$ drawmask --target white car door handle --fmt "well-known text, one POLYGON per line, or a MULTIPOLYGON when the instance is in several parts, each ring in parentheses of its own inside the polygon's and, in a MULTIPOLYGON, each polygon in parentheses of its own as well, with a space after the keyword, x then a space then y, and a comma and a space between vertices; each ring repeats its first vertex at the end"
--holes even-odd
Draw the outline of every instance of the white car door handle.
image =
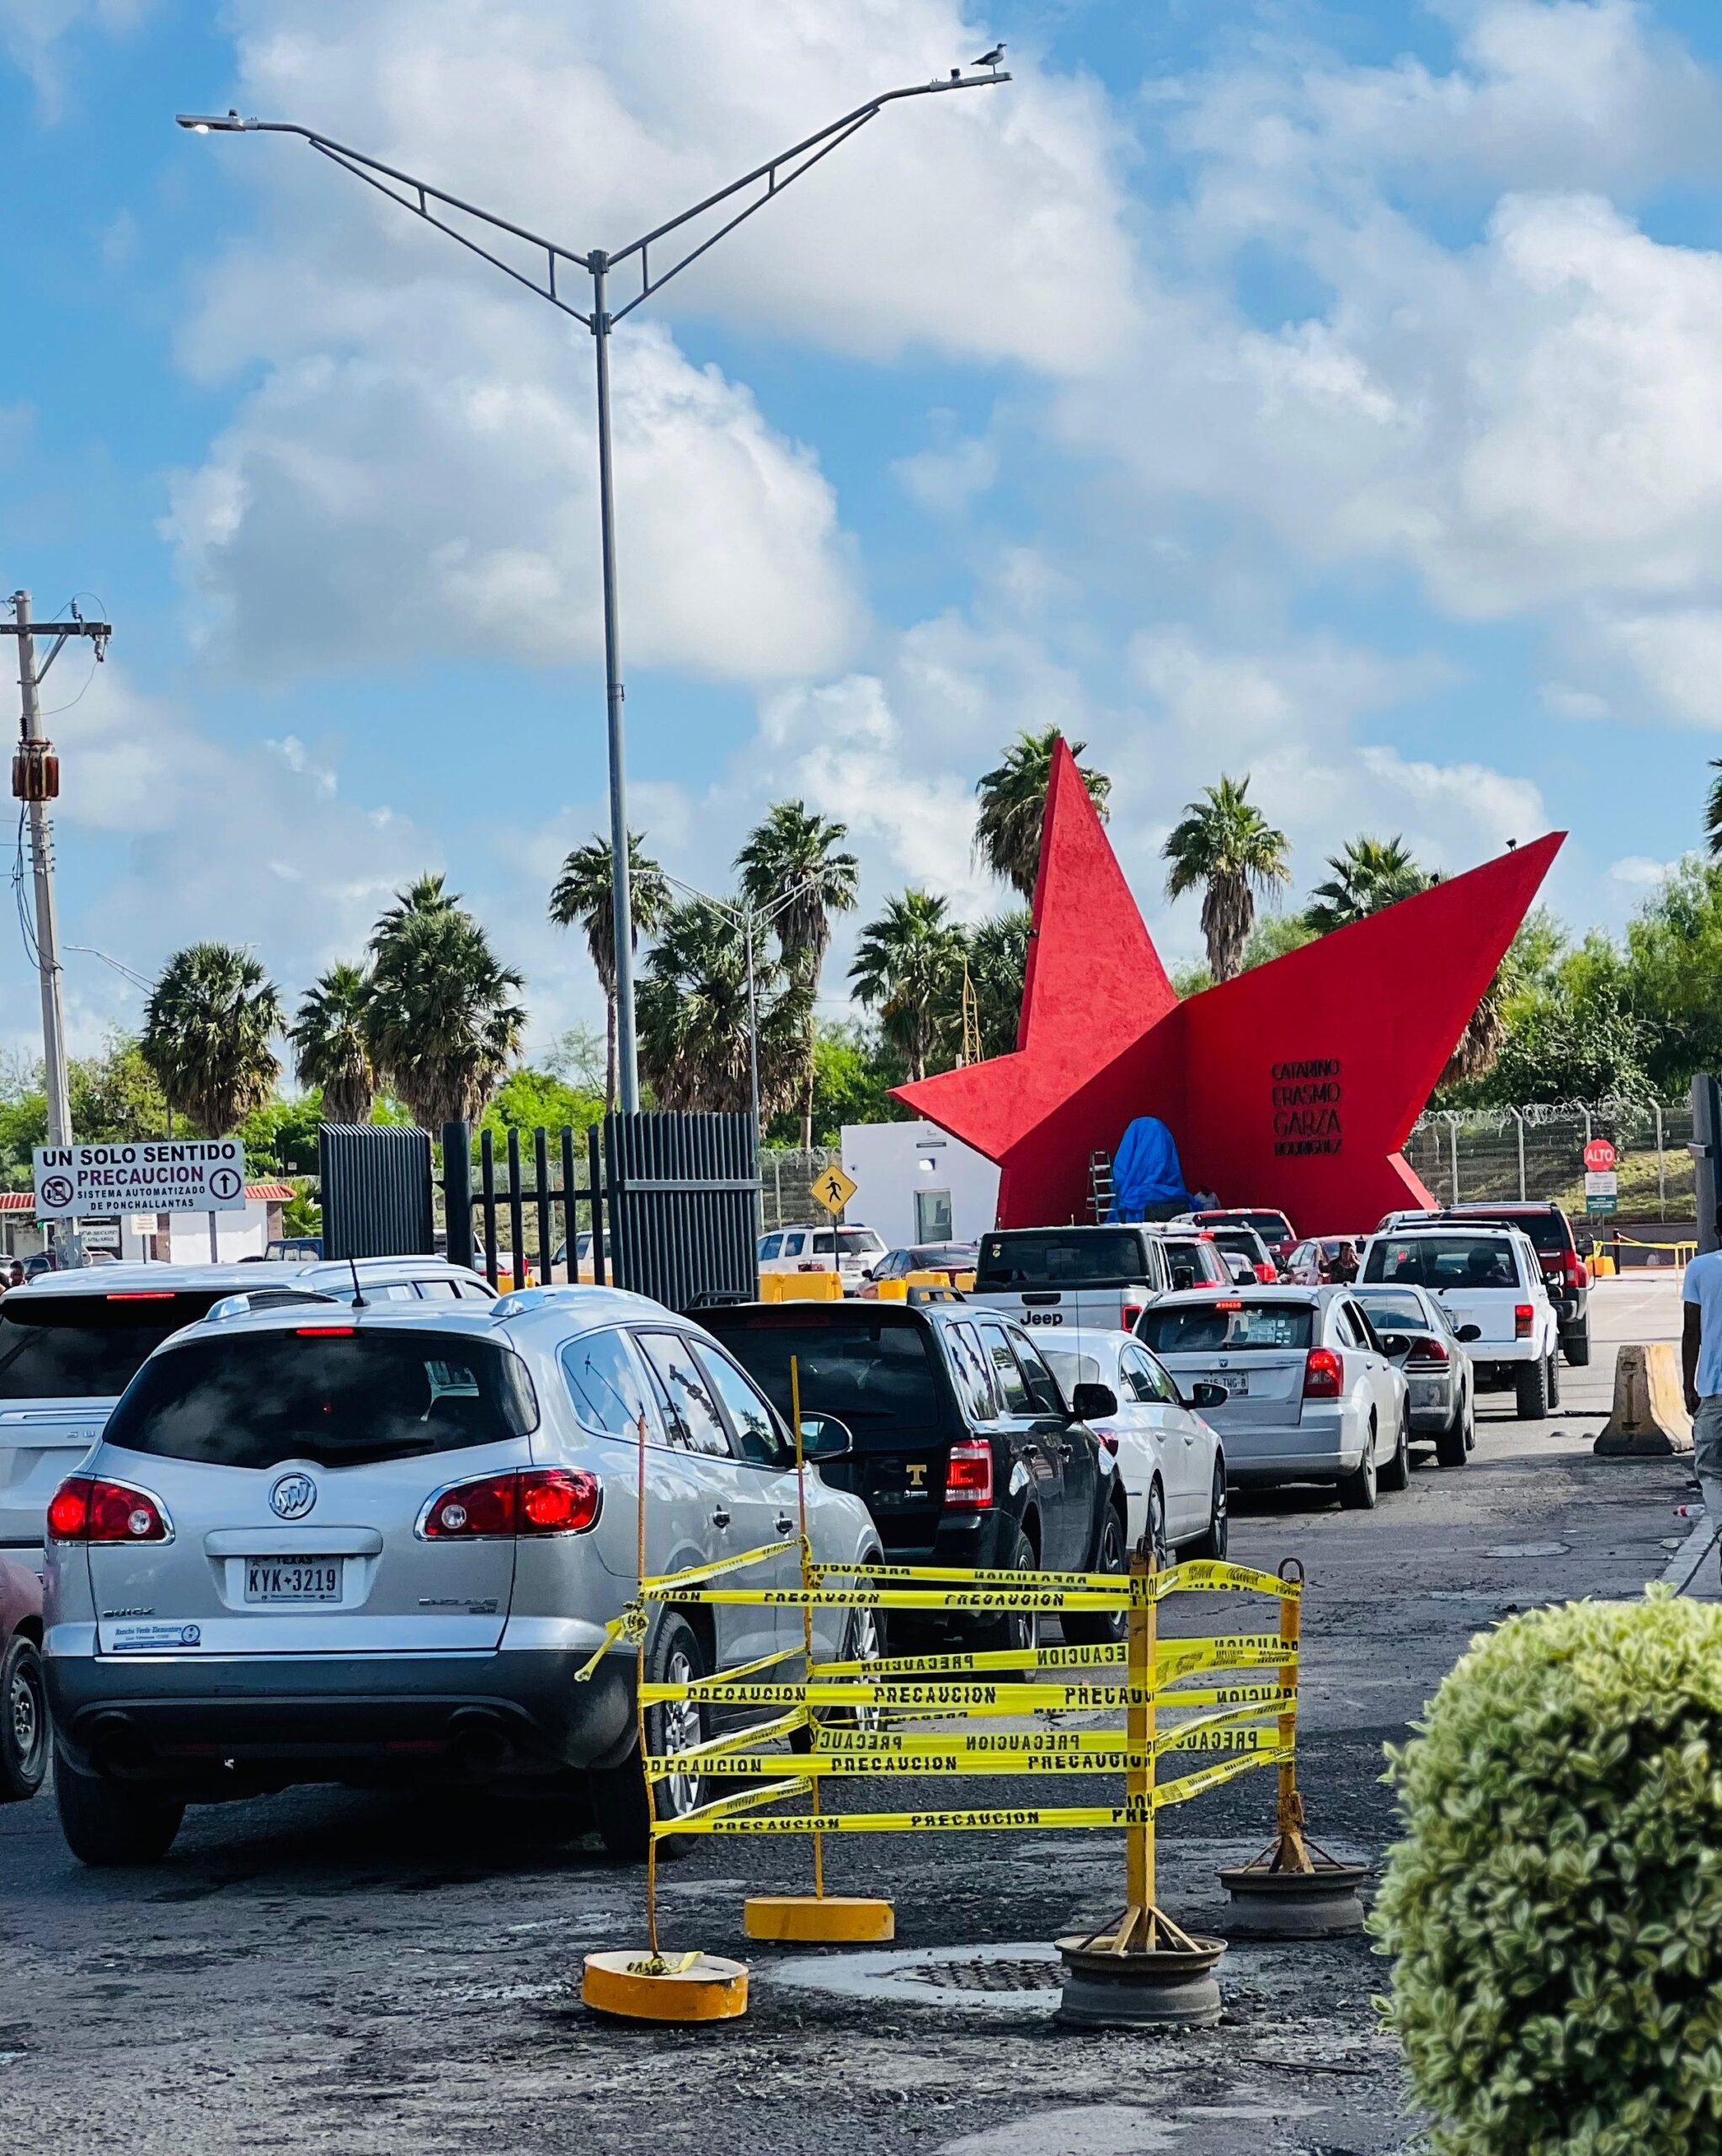
POLYGON ((795 1522, 787 1515, 780 1515, 775 1524, 776 1530, 780 1534, 786 1535, 794 1532, 795 1522))

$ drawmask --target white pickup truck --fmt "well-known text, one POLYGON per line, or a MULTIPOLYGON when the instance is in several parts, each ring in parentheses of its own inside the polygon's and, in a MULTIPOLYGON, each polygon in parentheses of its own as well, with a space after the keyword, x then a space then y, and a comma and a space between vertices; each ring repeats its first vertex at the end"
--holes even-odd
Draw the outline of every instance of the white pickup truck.
POLYGON ((1528 1238, 1515 1227, 1453 1223, 1392 1229, 1371 1237, 1362 1247, 1358 1278, 1360 1284, 1414 1285, 1426 1289, 1444 1305, 1455 1327, 1477 1327, 1476 1337, 1466 1339, 1479 1391, 1512 1386, 1520 1419, 1541 1419, 1559 1402, 1559 1316, 1545 1288, 1540 1262, 1528 1238))
POLYGON ((1230 1287, 1233 1280, 1223 1254, 1209 1235, 1192 1227, 1116 1225, 992 1230, 981 1238, 974 1286, 968 1299, 998 1307, 1030 1328, 1094 1327, 1130 1331, 1148 1305, 1168 1292, 1205 1286, 1230 1287))

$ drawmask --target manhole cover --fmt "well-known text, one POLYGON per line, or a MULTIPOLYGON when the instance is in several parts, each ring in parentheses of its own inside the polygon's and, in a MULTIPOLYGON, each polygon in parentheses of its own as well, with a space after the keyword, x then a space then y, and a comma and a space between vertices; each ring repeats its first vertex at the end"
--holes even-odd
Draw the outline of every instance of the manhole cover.
POLYGON ((1549 1557, 1570 1553, 1570 1545, 1556 1540, 1493 1546, 1484 1550, 1483 1555, 1492 1559, 1519 1559, 1549 1557))
POLYGON ((930 1961, 900 1972, 908 1979, 950 1989, 978 1993, 1035 1992, 1059 1989, 1062 1980, 1059 1963, 1047 1960, 969 1960, 930 1961))

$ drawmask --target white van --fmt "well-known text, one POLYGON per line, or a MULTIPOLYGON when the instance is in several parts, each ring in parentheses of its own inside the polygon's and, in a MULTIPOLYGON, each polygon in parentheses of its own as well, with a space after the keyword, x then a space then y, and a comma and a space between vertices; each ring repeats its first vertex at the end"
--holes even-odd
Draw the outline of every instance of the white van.
POLYGON ((766 1234, 758 1241, 758 1269, 761 1274, 836 1270, 840 1274, 845 1293, 855 1293, 888 1248, 877 1231, 861 1225, 838 1226, 829 1224, 798 1224, 766 1234))

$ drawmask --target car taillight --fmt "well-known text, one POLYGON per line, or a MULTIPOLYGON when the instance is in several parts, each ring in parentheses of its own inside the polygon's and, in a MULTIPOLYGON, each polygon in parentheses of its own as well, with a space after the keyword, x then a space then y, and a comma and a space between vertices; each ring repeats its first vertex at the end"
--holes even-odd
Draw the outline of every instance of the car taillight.
POLYGON ((1534 1315, 1533 1306, 1522 1304, 1515 1307, 1515 1337, 1519 1338, 1530 1337, 1534 1315))
POLYGON ((1117 1456, 1119 1448, 1119 1437, 1116 1431, 1102 1426, 1090 1424, 1099 1443, 1111 1454, 1117 1456))
POLYGON ((1273 1284, 1278 1280, 1277 1268, 1270 1262, 1262 1262, 1255 1267, 1256 1276, 1261 1284, 1273 1284))
POLYGON ((1144 1314, 1145 1305, 1126 1304, 1122 1307, 1121 1314, 1122 1328, 1127 1331, 1133 1331, 1138 1322, 1144 1314))
POLYGON ((1421 1338, 1417 1341, 1407 1359, 1407 1368, 1439 1368, 1447 1365, 1450 1358, 1447 1348, 1441 1341, 1432 1338, 1421 1338))
POLYGON ((1303 1395, 1305 1399, 1336 1399, 1342 1396, 1344 1382, 1343 1358, 1337 1352, 1324 1348, 1313 1348, 1307 1353, 1303 1395))
POLYGON ((158 1501, 144 1491, 101 1478, 75 1475, 62 1483, 48 1506, 47 1522, 51 1537, 58 1541, 109 1544, 166 1541, 172 1532, 158 1501))
POLYGON ((981 1508, 990 1506, 994 1499, 994 1469, 992 1445, 985 1439, 961 1440, 952 1446, 946 1472, 945 1502, 947 1506, 981 1508))
POLYGON ((1588 1276, 1583 1262, 1575 1250, 1565 1253, 1563 1260, 1563 1278, 1567 1284, 1575 1289, 1587 1285, 1588 1276))
POLYGON ((463 1483, 440 1492, 426 1508, 419 1529, 424 1540, 476 1539, 579 1533, 589 1529, 599 1518, 602 1489, 597 1477, 583 1470, 548 1468, 501 1474, 463 1483))

